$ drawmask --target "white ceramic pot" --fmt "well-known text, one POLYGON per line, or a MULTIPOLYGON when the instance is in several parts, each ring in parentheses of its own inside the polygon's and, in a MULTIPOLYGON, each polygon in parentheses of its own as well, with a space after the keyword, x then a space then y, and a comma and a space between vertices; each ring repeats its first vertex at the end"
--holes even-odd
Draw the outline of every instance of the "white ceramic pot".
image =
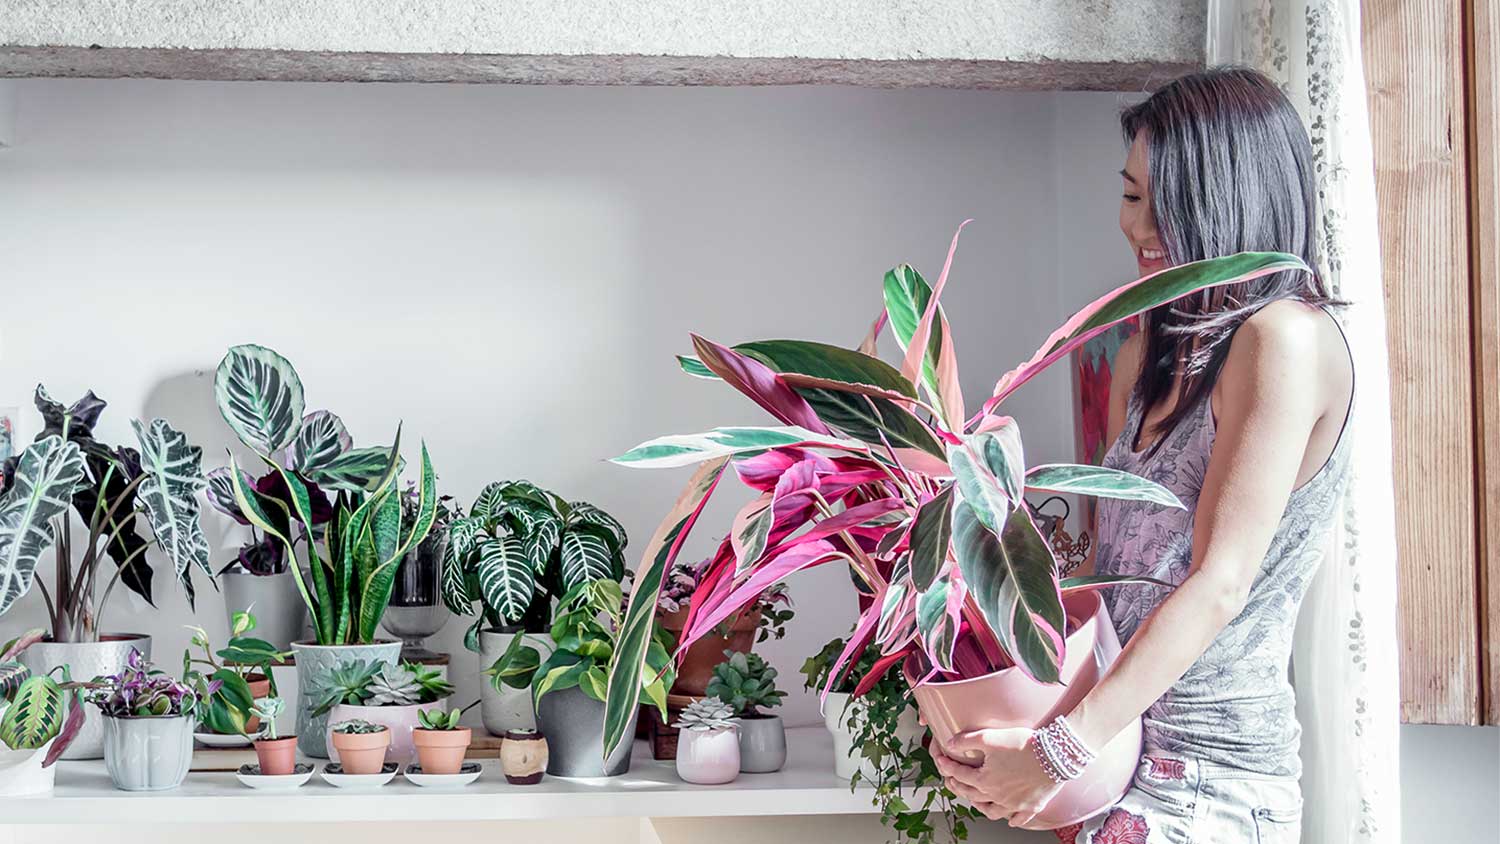
MULTIPOLYGON (((36 676, 40 676, 59 666, 67 665, 74 681, 88 681, 97 676, 118 674, 125 669, 131 650, 138 650, 148 662, 151 656, 151 637, 139 634, 103 634, 101 641, 70 643, 47 641, 37 641, 20 654, 20 661, 36 676)), ((62 759, 98 759, 104 756, 104 730, 102 712, 92 704, 86 704, 85 721, 74 741, 62 754, 62 759)))
POLYGON ((296 734, 298 738, 298 748, 304 755, 317 758, 328 758, 327 726, 329 712, 319 716, 312 715, 311 691, 319 684, 321 678, 341 662, 358 660, 365 661, 374 660, 386 665, 398 664, 401 646, 400 642, 390 641, 368 644, 327 646, 306 642, 293 642, 292 648, 296 662, 298 689, 298 699, 296 709, 296 734))
POLYGON ((35 749, 11 750, 0 745, 0 799, 47 793, 53 789, 57 765, 42 767, 43 760, 56 738, 35 749))
POLYGON ((689 783, 710 785, 727 783, 735 780, 740 772, 740 742, 738 729, 733 726, 719 729, 683 729, 679 731, 676 766, 679 777, 689 783))
POLYGON ((103 717, 105 740, 104 754, 106 768, 117 789, 131 791, 155 791, 175 788, 182 783, 191 765, 193 749, 193 729, 196 719, 191 714, 181 716, 103 717))
MULTIPOLYGON (((833 753, 835 774, 845 780, 852 779, 855 772, 859 771, 866 782, 875 781, 878 773, 873 765, 854 744, 852 732, 849 727, 850 718, 861 717, 863 705, 858 699, 851 703, 849 693, 829 693, 823 711, 825 726, 832 734, 834 745, 833 753)), ((915 708, 910 707, 899 716, 896 733, 904 746, 909 748, 920 744, 925 731, 920 724, 915 708)))
POLYGON ((404 765, 416 760, 412 733, 419 725, 418 712, 444 708, 446 701, 436 701, 431 703, 400 706, 335 705, 328 715, 325 736, 331 760, 336 762, 340 760, 331 740, 331 727, 338 722, 357 719, 386 726, 391 734, 391 740, 386 750, 386 761, 404 765))
MULTIPOLYGON (((502 736, 509 730, 536 730, 537 724, 530 688, 513 689, 508 686, 497 692, 486 675, 480 674, 481 718, 487 731, 493 735, 502 736)), ((517 634, 486 630, 480 632, 480 671, 487 669, 505 652, 516 635, 523 636, 526 643, 538 651, 541 661, 545 661, 556 648, 549 635, 526 633, 517 634)))

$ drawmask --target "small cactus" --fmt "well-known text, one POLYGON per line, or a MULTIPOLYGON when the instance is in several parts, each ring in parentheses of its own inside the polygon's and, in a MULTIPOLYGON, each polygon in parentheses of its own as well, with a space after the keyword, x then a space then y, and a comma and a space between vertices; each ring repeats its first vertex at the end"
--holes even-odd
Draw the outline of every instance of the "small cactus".
POLYGON ((680 730, 684 729, 706 731, 727 729, 737 727, 738 721, 731 707, 717 698, 709 697, 694 701, 682 711, 677 721, 672 725, 680 730))

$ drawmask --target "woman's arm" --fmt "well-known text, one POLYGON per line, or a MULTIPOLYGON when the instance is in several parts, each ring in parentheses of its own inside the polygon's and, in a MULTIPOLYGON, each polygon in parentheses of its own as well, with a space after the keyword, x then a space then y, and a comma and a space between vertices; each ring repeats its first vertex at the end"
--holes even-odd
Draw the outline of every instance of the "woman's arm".
MULTIPOLYGON (((1323 410, 1318 326, 1279 306, 1258 313, 1236 333, 1220 379, 1221 404, 1215 442, 1195 515, 1193 565, 1184 582, 1154 610, 1133 636, 1109 672, 1067 717, 1072 728, 1089 746, 1098 749, 1158 699, 1203 654, 1216 636, 1242 609, 1294 487, 1311 433, 1323 410)), ((939 759, 939 766, 957 792, 973 800, 991 803, 985 814, 1010 817, 1014 825, 1026 825, 1058 789, 1041 770, 1027 746, 1030 730, 985 730, 956 736, 946 751, 982 750, 986 761, 972 770, 951 759, 939 759)))

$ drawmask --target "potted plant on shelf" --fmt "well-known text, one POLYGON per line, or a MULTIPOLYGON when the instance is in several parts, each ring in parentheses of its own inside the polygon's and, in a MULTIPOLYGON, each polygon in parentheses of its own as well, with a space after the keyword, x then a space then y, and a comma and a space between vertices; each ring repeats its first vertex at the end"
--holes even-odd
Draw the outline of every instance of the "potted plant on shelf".
MULTIPOLYGON (((425 539, 407 552, 398 566, 390 603, 383 620, 385 630, 403 641, 401 659, 408 661, 424 661, 439 655, 425 646, 425 640, 439 632, 445 624, 450 614, 442 599, 442 569, 448 541, 448 528, 453 519, 463 515, 462 508, 452 503, 454 497, 442 494, 438 499, 433 526, 425 539)), ((408 482, 406 491, 401 500, 404 519, 414 522, 419 514, 420 492, 414 482, 408 482)))
POLYGON ((340 663, 319 678, 308 694, 312 704, 311 715, 335 721, 356 720, 380 724, 390 728, 387 744, 389 761, 405 764, 411 760, 414 751, 413 730, 418 727, 421 711, 441 709, 441 702, 453 693, 454 688, 437 670, 411 663, 393 665, 372 660, 354 660, 340 663))
MULTIPOLYGON (((241 546, 235 558, 216 573, 231 622, 235 613, 254 609, 261 621, 262 637, 282 650, 301 637, 306 621, 306 608, 300 597, 283 545, 272 537, 263 535, 252 526, 250 539, 241 546)), ((220 489, 227 481, 227 467, 209 473, 208 478, 213 490, 208 499, 213 506, 245 525, 250 525, 233 504, 232 490, 220 489)), ((271 475, 257 479, 257 486, 269 486, 271 475)), ((274 494, 268 487, 266 494, 274 494)))
POLYGON ((297 708, 298 748, 311 757, 326 757, 326 719, 312 715, 308 693, 338 661, 371 660, 394 665, 399 657, 400 643, 375 638, 390 599, 399 560, 426 538, 436 518, 435 477, 425 444, 421 450, 421 468, 415 506, 403 511, 398 479, 402 467, 399 425, 392 447, 354 448, 342 420, 325 410, 306 414, 302 382, 290 362, 272 350, 252 344, 231 347, 216 370, 215 394, 221 416, 243 444, 255 452, 267 471, 261 481, 254 481, 233 456, 227 469, 212 474, 211 494, 220 507, 238 515, 279 545, 311 621, 314 640, 293 642, 300 692, 297 708), (306 573, 296 555, 299 546, 305 555, 306 573))
MULTIPOLYGON (((613 580, 601 579, 575 585, 562 597, 550 633, 555 650, 542 662, 538 652, 517 638, 492 667, 494 681, 530 688, 536 707, 537 719, 548 746, 548 775, 570 777, 616 776, 630 769, 630 746, 621 742, 607 757, 603 752, 607 665, 618 647, 624 599, 620 585, 613 580)), ((667 691, 674 677, 664 633, 659 631, 646 648, 646 662, 651 671, 637 676, 640 692, 665 717, 667 691)), ((632 731, 636 713, 634 700, 626 723, 632 731)))
POLYGON ((254 707, 255 701, 277 693, 272 666, 285 663, 291 651, 280 650, 264 640, 246 635, 257 628, 257 619, 248 612, 236 612, 232 615, 230 637, 225 647, 214 652, 206 632, 202 627, 188 626, 193 635, 189 643, 202 651, 202 657, 194 658, 190 649, 185 649, 183 656, 183 680, 194 687, 203 703, 197 709, 199 724, 205 734, 220 736, 246 736, 256 733, 260 726, 254 707), (216 682, 213 692, 209 692, 209 685, 216 682))
POLYGON ((258 699, 252 704, 251 710, 261 728, 253 743, 257 756, 261 776, 286 776, 295 773, 296 747, 296 735, 278 735, 276 720, 284 711, 285 705, 281 697, 271 696, 258 699))
POLYGON ((470 707, 459 709, 445 710, 438 708, 419 712, 419 725, 413 732, 413 739, 422 773, 444 775, 458 774, 462 768, 466 751, 471 742, 472 732, 470 728, 460 726, 459 721, 464 711, 470 707))
POLYGON ((709 697, 695 701, 685 708, 673 726, 679 730, 676 763, 677 774, 686 782, 710 785, 727 783, 736 779, 741 769, 740 746, 738 735, 738 722, 731 707, 717 698, 709 697))
MULTIPOLYGON (((785 625, 794 615, 786 584, 775 584, 744 609, 723 620, 711 631, 692 643, 677 659, 677 681, 671 691, 674 695, 699 696, 705 695, 715 666, 720 662, 724 651, 750 652, 755 644, 771 638, 780 639, 785 636, 785 625)), ((692 565, 675 564, 662 588, 658 603, 660 625, 676 638, 681 637, 686 625, 690 599, 700 578, 712 562, 711 558, 692 565)))
MULTIPOLYGON (((488 484, 473 503, 468 516, 451 521, 443 577, 443 600, 458 615, 470 616, 478 605, 478 616, 463 638, 467 647, 480 653, 481 665, 492 666, 518 636, 538 656, 552 651, 552 642, 546 635, 552 620, 553 601, 581 584, 603 579, 619 582, 624 576, 623 552, 628 539, 622 525, 606 512, 584 501, 568 502, 555 493, 523 480, 488 484)), ((536 727, 531 696, 498 679, 481 690, 481 718, 487 730, 498 736, 511 729, 536 727)))
MULTIPOLYGON (((104 755, 106 768, 116 788, 129 791, 154 791, 174 788, 181 784, 190 767, 193 749, 193 729, 200 698, 194 688, 157 670, 136 650, 127 657, 127 667, 118 674, 95 678, 89 685, 88 700, 99 708, 103 716, 105 740, 104 755)), ((210 681, 209 692, 216 691, 216 681, 210 681)))
MULTIPOLYGON (((1132 282, 1093 302, 1054 332, 1030 360, 1000 378, 993 393, 971 417, 964 408, 951 330, 939 304, 958 236, 933 287, 906 265, 885 275, 885 311, 859 350, 801 341, 756 341, 729 348, 694 335, 697 357, 681 359, 687 372, 729 383, 775 415, 781 426, 727 428, 646 442, 615 460, 638 468, 702 464, 648 548, 636 577, 636 596, 654 599, 676 552, 727 467, 759 496, 740 512, 695 590, 679 653, 776 582, 815 565, 837 562, 850 568, 864 600, 855 633, 833 663, 832 681, 869 648, 879 652, 875 675, 900 662, 935 737, 944 742, 958 731, 989 726, 1037 726, 1072 707, 1093 686, 1120 648, 1096 589, 1119 578, 1062 579, 1056 559, 1023 505, 1025 490, 1117 497, 1182 506, 1165 487, 1126 473, 1096 466, 1048 465, 1026 471, 1018 423, 999 412, 1003 401, 1045 368, 1118 322, 1202 289, 1279 272, 1308 271, 1299 259, 1281 253, 1249 253, 1180 265, 1132 282), (874 356, 877 334, 887 322, 905 352, 900 370, 874 356)), ((1095 813, 1124 793, 1139 757, 1138 721, 1106 745, 1084 775, 1066 785, 1037 819, 1060 827, 1095 813)), ((616 748, 625 738, 624 706, 633 706, 653 617, 646 611, 626 618, 611 675, 606 748, 616 748)))
MULTIPOLYGON (((880 655, 876 649, 867 649, 857 662, 835 682, 831 681, 835 663, 847 647, 847 639, 839 638, 829 642, 816 654, 808 658, 802 666, 806 690, 826 692, 821 702, 825 726, 833 737, 833 761, 836 775, 849 781, 859 775, 867 782, 882 779, 881 769, 865 750, 857 737, 867 720, 868 697, 877 683, 898 683, 904 695, 906 689, 895 670, 875 676, 869 688, 859 689, 857 678, 869 677, 880 655)), ((925 732, 919 722, 915 701, 905 695, 890 719, 889 735, 896 747, 892 751, 884 741, 888 752, 907 755, 920 745, 925 732)), ((913 771, 897 771, 897 779, 910 778, 913 771)))
POLYGON ((329 728, 332 746, 336 753, 343 773, 351 775, 372 775, 381 773, 386 763, 387 748, 391 740, 391 731, 387 726, 357 719, 332 722, 329 728))
MULTIPOLYGON (((90 391, 69 407, 54 401, 40 384, 34 398, 44 424, 34 443, 0 469, 0 584, 0 615, 37 584, 48 614, 48 636, 25 650, 20 659, 36 676, 67 665, 72 676, 87 677, 120 671, 132 650, 150 655, 150 638, 139 634, 101 632, 100 619, 119 584, 151 603, 153 573, 145 553, 155 544, 170 563, 191 605, 194 597, 193 569, 210 574, 208 544, 201 528, 198 492, 205 484, 200 468, 201 451, 163 419, 131 422, 139 449, 107 445, 95 437, 95 427, 106 404, 90 391), (40 558, 50 547, 56 560, 51 584, 35 575, 40 558), (85 530, 73 531, 74 512, 85 530)), ((103 749, 103 722, 89 719, 67 750, 66 758, 99 758, 103 749)))
POLYGON ((780 717, 760 710, 779 707, 786 693, 776 688, 777 670, 756 654, 725 651, 726 659, 715 667, 706 693, 730 706, 737 718, 740 749, 740 771, 747 773, 767 773, 780 770, 785 763, 787 750, 784 726, 780 717))
POLYGON ((500 752, 502 767, 507 782, 513 785, 531 785, 539 783, 542 779, 548 764, 548 745, 544 736, 534 730, 519 729, 506 732, 502 739, 500 752))
POLYGON ((55 780, 56 762, 78 734, 86 719, 79 688, 84 684, 71 682, 66 665, 40 676, 31 676, 29 669, 15 659, 28 646, 41 638, 44 631, 38 629, 26 633, 0 648, 0 797, 14 797, 44 793, 51 790, 55 780), (54 673, 60 675, 60 680, 52 678, 54 673))

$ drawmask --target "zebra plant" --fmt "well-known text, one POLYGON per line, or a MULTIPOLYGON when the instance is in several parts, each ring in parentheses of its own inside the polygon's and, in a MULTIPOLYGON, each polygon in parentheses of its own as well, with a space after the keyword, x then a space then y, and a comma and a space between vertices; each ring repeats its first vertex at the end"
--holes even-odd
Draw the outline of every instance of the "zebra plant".
POLYGON ((424 443, 421 452, 421 471, 414 504, 404 509, 398 480, 402 467, 399 425, 392 447, 355 448, 341 419, 328 411, 306 412, 302 381, 289 361, 271 349, 255 345, 230 347, 215 373, 215 395, 221 415, 243 444, 256 453, 268 471, 258 482, 231 457, 229 466, 210 475, 210 497, 217 507, 258 530, 281 547, 311 617, 318 645, 371 643, 391 598, 397 566, 406 552, 421 543, 433 526, 436 510, 435 475, 424 443), (305 543, 307 574, 298 563, 294 547, 305 543), (337 491, 336 500, 330 502, 324 490, 337 491))
POLYGON ((575 586, 599 580, 620 581, 624 575, 624 551, 628 539, 621 524, 602 509, 583 501, 570 502, 525 480, 489 483, 479 495, 467 517, 455 519, 450 526, 443 575, 443 600, 451 611, 469 616, 479 604, 479 617, 465 635, 466 647, 478 651, 477 636, 482 628, 524 627, 525 631, 539 633, 549 629, 552 599, 564 595, 575 586))

